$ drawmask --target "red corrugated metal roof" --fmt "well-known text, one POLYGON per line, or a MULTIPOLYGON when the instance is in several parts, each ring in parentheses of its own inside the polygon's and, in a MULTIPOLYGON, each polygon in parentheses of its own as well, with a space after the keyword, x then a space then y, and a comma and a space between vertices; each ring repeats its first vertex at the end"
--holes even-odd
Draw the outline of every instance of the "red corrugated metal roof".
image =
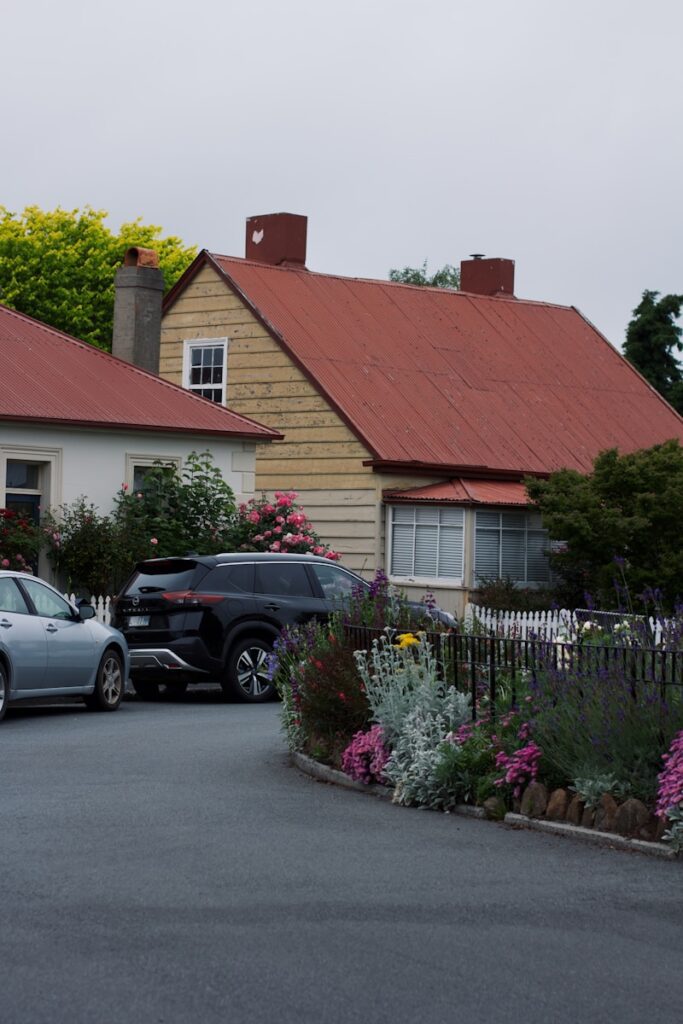
POLYGON ((137 429, 237 436, 260 442, 280 437, 277 432, 222 407, 0 304, 0 419, 58 423, 114 428, 128 427, 137 429))
POLYGON ((513 481, 492 481, 473 479, 456 478, 445 482, 407 490, 384 490, 383 495, 384 500, 390 502, 426 502, 498 505, 529 505, 529 499, 524 483, 513 481))
POLYGON ((374 461, 461 471, 546 473, 566 466, 588 471, 596 454, 609 447, 631 451, 683 435, 683 421, 575 308, 542 303, 333 276, 210 254, 203 254, 247 300, 253 310, 371 451, 374 461))

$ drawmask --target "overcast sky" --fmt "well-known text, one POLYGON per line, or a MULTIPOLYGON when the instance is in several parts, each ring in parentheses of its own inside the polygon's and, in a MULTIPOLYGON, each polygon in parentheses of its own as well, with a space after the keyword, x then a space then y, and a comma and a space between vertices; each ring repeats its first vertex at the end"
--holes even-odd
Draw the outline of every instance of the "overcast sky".
POLYGON ((643 289, 682 293, 683 1, 675 0, 428 0, 194 0, 117 0, 2 0, 0 204, 16 212, 33 203, 45 209, 90 206, 109 211, 111 227, 139 216, 190 243, 229 255, 244 255, 245 217, 283 210, 308 215, 308 267, 313 270, 384 279, 391 268, 428 262, 432 270, 476 252, 515 259, 517 296, 576 305, 618 346, 643 289))

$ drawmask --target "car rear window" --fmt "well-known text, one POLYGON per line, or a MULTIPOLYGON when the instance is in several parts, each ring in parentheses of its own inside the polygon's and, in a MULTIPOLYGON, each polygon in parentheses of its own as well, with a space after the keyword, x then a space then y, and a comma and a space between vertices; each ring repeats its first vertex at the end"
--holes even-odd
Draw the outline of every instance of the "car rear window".
POLYGON ((294 597, 309 597, 313 596, 312 588, 304 565, 300 563, 281 562, 283 563, 256 563, 256 593, 294 597))
POLYGON ((254 589, 254 563, 238 563, 220 565, 211 570, 196 589, 200 592, 209 593, 247 593, 252 594, 254 589))
POLYGON ((190 589, 198 577, 202 577, 203 573, 198 573, 197 569, 203 569, 196 562, 184 559, 167 559, 139 565, 127 586, 125 592, 125 596, 146 595, 171 591, 180 591, 190 589))

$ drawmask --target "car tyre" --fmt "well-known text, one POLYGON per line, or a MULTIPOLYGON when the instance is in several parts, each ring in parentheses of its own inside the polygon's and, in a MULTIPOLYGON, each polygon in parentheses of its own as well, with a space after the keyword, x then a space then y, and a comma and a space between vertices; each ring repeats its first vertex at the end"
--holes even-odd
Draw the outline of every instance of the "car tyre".
POLYGON ((104 653, 97 671, 95 687, 94 692, 84 698, 87 707, 93 710, 104 711, 113 711, 117 710, 121 702, 125 688, 124 665, 121 655, 115 649, 111 648, 104 653))
POLYGON ((227 662, 225 678, 221 685, 225 692, 244 702, 261 703, 273 699, 276 695, 276 691, 268 676, 269 663, 272 647, 267 641, 260 638, 249 638, 238 642, 231 652, 227 662))
POLYGON ((156 700, 159 696, 159 684, 149 680, 138 680, 132 677, 131 683, 138 697, 144 700, 156 700))
POLYGON ((9 679, 7 671, 3 663, 0 660, 0 722, 4 718, 7 708, 9 700, 9 679))

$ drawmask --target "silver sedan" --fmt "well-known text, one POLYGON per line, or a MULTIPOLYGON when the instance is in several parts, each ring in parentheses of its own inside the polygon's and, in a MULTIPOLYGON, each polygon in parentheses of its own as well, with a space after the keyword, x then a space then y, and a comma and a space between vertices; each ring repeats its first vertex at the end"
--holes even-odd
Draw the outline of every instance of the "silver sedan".
POLYGON ((119 631, 96 621, 94 608, 84 603, 77 609, 54 588, 40 579, 24 573, 0 571, 0 721, 4 716, 8 704, 26 699, 81 696, 88 707, 96 710, 113 711, 120 705, 129 671, 129 655, 126 640, 119 631))

